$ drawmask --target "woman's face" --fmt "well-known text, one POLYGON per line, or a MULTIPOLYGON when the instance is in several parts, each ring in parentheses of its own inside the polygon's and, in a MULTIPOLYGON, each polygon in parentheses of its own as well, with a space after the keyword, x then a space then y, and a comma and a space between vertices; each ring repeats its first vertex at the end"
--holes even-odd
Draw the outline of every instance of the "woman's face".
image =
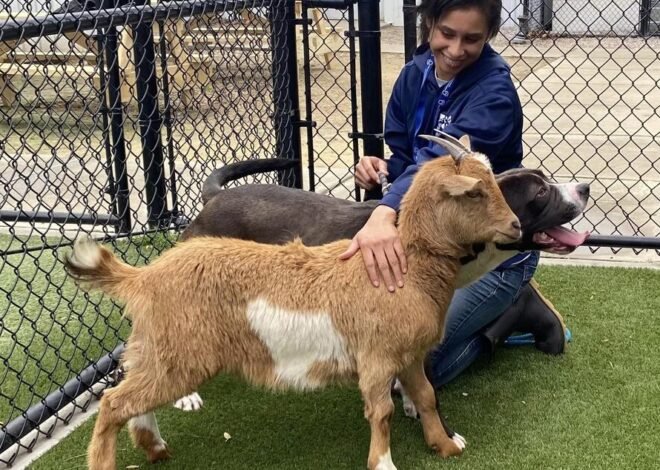
POLYGON ((436 73, 439 79, 450 80, 460 72, 478 59, 488 39, 488 29, 487 20, 481 9, 474 8, 451 10, 440 18, 432 25, 429 41, 431 50, 435 59, 436 73))

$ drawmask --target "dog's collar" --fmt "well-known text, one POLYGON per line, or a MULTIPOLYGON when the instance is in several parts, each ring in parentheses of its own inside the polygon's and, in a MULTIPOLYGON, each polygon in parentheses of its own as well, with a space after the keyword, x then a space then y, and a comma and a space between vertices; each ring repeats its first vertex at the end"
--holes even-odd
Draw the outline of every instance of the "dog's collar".
POLYGON ((472 253, 468 255, 461 258, 460 259, 460 263, 461 265, 465 265, 472 261, 476 260, 479 254, 485 250, 485 245, 484 243, 481 243, 477 244, 473 244, 472 247, 472 253))

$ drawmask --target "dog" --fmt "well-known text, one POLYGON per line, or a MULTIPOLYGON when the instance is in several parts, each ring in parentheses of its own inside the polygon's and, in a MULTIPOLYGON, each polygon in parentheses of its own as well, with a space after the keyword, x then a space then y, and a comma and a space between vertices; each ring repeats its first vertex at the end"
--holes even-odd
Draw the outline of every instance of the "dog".
MULTIPOLYGON (((199 236, 225 236, 272 244, 286 243, 298 236, 306 246, 317 246, 341 239, 351 238, 362 228, 377 205, 378 201, 355 202, 277 185, 245 185, 228 189, 221 188, 229 182, 248 175, 287 168, 296 162, 279 159, 264 159, 238 162, 216 170, 210 175, 203 187, 203 198, 206 202, 201 212, 182 233, 181 239, 185 240, 199 236)), ((519 242, 508 244, 490 244, 483 247, 475 247, 474 255, 465 259, 459 277, 458 287, 467 285, 518 252, 537 250, 559 254, 568 254, 584 242, 589 233, 579 233, 562 226, 581 215, 588 203, 590 188, 589 183, 553 183, 540 170, 519 168, 495 176, 506 201, 522 223, 523 237, 519 242)))
POLYGON ((349 239, 317 247, 305 247, 299 241, 279 246, 218 237, 199 237, 176 245, 151 264, 138 268, 123 263, 111 251, 81 238, 64 261, 68 273, 81 285, 97 288, 126 304, 125 313, 134 320, 124 356, 128 368, 123 382, 104 393, 89 448, 88 463, 92 470, 114 469, 117 434, 122 425, 133 418, 129 426, 134 442, 145 450, 150 459, 160 457, 167 449, 154 424, 152 409, 188 392, 219 372, 233 372, 253 383, 272 388, 314 389, 331 382, 357 379, 365 404, 365 415, 372 428, 367 468, 395 470, 390 451, 390 418, 394 409, 389 391, 394 377, 399 377, 418 409, 427 444, 443 458, 461 453, 465 445, 463 437, 446 432, 439 417, 434 390, 424 374, 423 363, 427 350, 443 336, 445 312, 453 294, 461 258, 472 251, 473 244, 514 242, 521 236, 521 224, 504 199, 485 156, 474 153, 467 155, 451 153, 454 159, 438 158, 422 166, 403 200, 398 222, 401 242, 409 257, 406 288, 390 294, 371 287, 364 265, 359 257, 341 262, 337 257, 348 247, 349 239))

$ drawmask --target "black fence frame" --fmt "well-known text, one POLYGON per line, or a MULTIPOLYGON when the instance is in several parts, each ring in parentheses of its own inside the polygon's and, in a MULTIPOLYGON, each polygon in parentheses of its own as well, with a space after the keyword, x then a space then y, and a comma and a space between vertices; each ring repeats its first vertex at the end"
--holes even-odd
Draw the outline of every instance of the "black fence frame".
MULTIPOLYGON (((150 24, 179 16, 193 16, 224 9, 246 9, 264 6, 262 1, 193 0, 152 6, 145 0, 129 3, 125 0, 99 0, 85 3, 86 10, 51 14, 24 20, 8 19, 0 28, 0 41, 9 41, 93 29, 100 32, 95 39, 99 46, 104 45, 99 72, 102 89, 107 87, 108 100, 103 100, 101 111, 111 135, 105 139, 106 160, 113 165, 118 181, 108 174, 113 203, 110 214, 93 214, 0 210, 0 221, 86 225, 105 224, 113 226, 116 234, 110 239, 126 238, 132 231, 123 124, 124 109, 120 101, 120 72, 118 66, 118 26, 133 26, 135 37, 134 48, 137 82, 137 94, 143 165, 145 169, 145 199, 148 204, 149 232, 183 228, 188 222, 177 209, 176 182, 173 172, 170 183, 172 207, 168 209, 168 194, 165 187, 164 172, 165 161, 160 132, 163 125, 170 134, 171 117, 166 106, 163 115, 157 99, 155 44, 150 24), (103 63, 110 64, 106 78, 103 63)), ((284 14, 269 21, 285 23, 273 26, 272 30, 282 35, 271 39, 273 63, 281 67, 273 75, 274 126, 276 131, 275 156, 299 161, 292 171, 278 172, 278 183, 302 189, 301 132, 315 128, 315 122, 301 120, 298 87, 298 67, 296 49, 296 27, 310 25, 312 20, 295 18, 294 0, 286 0, 284 14)), ((351 39, 351 55, 355 56, 354 38, 358 39, 361 51, 360 58, 361 82, 370 84, 361 88, 362 103, 379 103, 362 110, 362 131, 357 130, 357 108, 354 78, 351 95, 353 130, 349 135, 354 144, 354 154, 357 159, 357 142, 362 139, 364 153, 383 156, 381 94, 379 0, 304 0, 302 7, 345 10, 349 17, 350 29, 344 34, 351 39), (353 27, 355 4, 359 12, 358 30, 353 27)), ((0 455, 17 444, 30 451, 35 442, 21 443, 21 439, 108 376, 116 368, 124 346, 120 344, 115 349, 81 371, 64 385, 0 429, 0 455)), ((168 80, 164 75, 161 92, 168 96, 168 80)), ((10 466, 18 455, 17 450, 6 463, 10 466)), ((3 256, 19 253, 11 250, 3 252, 3 256)), ((313 175, 313 159, 310 155, 310 170, 313 175)), ((355 78, 353 61, 350 70, 355 78)), ((308 110, 310 97, 306 95, 308 110)), ((57 417, 65 422, 68 417, 57 417)), ((58 248, 69 244, 59 243, 58 248)))
MULTIPOLYGON (((159 129, 170 130, 171 120, 167 106, 162 113, 156 98, 156 64, 155 47, 151 29, 146 23, 163 21, 174 16, 193 16, 217 10, 221 6, 228 8, 247 8, 263 5, 256 1, 203 0, 175 2, 165 5, 134 4, 118 8, 126 1, 102 0, 94 10, 60 13, 23 21, 7 20, 0 29, 0 41, 8 41, 92 29, 104 32, 105 38, 97 37, 97 43, 106 45, 101 60, 113 65, 106 74, 100 73, 102 83, 107 79, 108 100, 102 111, 111 131, 111 138, 105 141, 107 160, 115 166, 115 174, 122 176, 116 181, 109 175, 114 204, 108 214, 94 214, 16 211, 0 211, 0 221, 11 221, 86 224, 109 224, 113 226, 117 238, 126 236, 133 228, 125 167, 127 158, 124 147, 123 109, 118 98, 120 91, 120 75, 116 58, 118 50, 117 27, 133 25, 136 38, 134 49, 136 60, 137 89, 145 178, 145 199, 148 203, 148 223, 152 231, 182 228, 187 222, 178 208, 174 172, 170 178, 170 194, 166 190, 163 170, 166 164, 174 165, 166 160, 159 129), (168 195, 172 206, 168 208, 168 195)), ((347 0, 341 1, 303 0, 303 8, 332 8, 347 11, 352 26, 354 4, 358 11, 358 29, 351 28, 345 35, 359 41, 361 82, 361 103, 371 103, 358 113, 356 87, 352 86, 352 131, 348 137, 353 140, 354 161, 358 159, 357 144, 362 140, 362 153, 384 157, 379 0, 347 0), (358 130, 358 115, 361 115, 361 130, 358 130)), ((302 25, 304 31, 311 22, 304 13, 302 18, 296 18, 293 0, 287 0, 284 17, 270 20, 284 22, 284 28, 272 28, 283 36, 272 39, 273 63, 286 64, 273 75, 273 94, 276 143, 275 156, 294 159, 300 163, 291 174, 278 174, 278 183, 301 188, 303 177, 301 136, 305 133, 310 144, 315 123, 311 117, 310 96, 305 97, 306 118, 301 117, 295 28, 302 25)), ((19 443, 21 439, 114 370, 123 349, 121 345, 85 369, 55 392, 0 429, 0 453, 19 443)), ((594 235, 587 239, 587 246, 660 250, 660 237, 641 237, 594 235)), ((415 0, 404 0, 404 48, 407 60, 411 56, 417 43, 415 0)), ((640 34, 647 34, 649 26, 650 0, 642 0, 640 34)), ((310 156, 309 174, 313 189, 314 163, 310 156)), ((161 87, 167 96, 168 84, 166 76, 161 87)), ((351 40, 351 53, 355 55, 354 44, 351 40)), ((356 187, 356 198, 361 198, 356 187)))

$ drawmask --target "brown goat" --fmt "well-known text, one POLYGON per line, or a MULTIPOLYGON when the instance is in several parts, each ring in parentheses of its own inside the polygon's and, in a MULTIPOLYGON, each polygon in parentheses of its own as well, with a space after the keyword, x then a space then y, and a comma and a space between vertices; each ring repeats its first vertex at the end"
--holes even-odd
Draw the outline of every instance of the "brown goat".
POLYGON ((484 155, 471 155, 458 160, 439 158, 423 165, 404 199, 399 219, 399 233, 409 261, 405 287, 392 294, 372 287, 360 256, 343 262, 336 259, 348 246, 348 240, 311 248, 295 242, 280 247, 230 239, 200 237, 177 245, 145 268, 127 266, 106 249, 86 239, 78 240, 65 265, 73 277, 126 303, 126 313, 134 320, 124 357, 128 369, 122 383, 104 393, 87 456, 90 469, 115 469, 117 431, 131 418, 130 430, 135 443, 146 451, 150 461, 168 457, 168 450, 156 427, 152 410, 196 389, 203 382, 221 372, 233 373, 270 388, 313 389, 333 381, 357 379, 365 404, 365 415, 371 427, 368 469, 395 470, 390 454, 390 419, 394 409, 389 388, 397 375, 419 411, 426 443, 443 457, 461 454, 465 442, 459 435, 448 436, 438 416, 434 391, 424 374, 423 361, 427 350, 442 338, 446 310, 453 293, 460 258, 468 254, 472 244, 490 242, 510 243, 520 236, 520 224, 505 202, 484 155))

